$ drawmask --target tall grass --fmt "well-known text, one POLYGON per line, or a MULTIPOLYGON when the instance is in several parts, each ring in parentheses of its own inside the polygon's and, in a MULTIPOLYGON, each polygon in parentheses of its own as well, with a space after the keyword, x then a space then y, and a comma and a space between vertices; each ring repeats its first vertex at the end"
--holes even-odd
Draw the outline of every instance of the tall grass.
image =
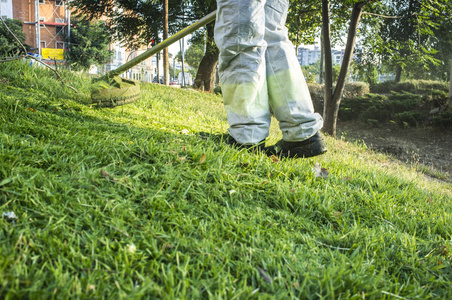
MULTIPOLYGON (((213 95, 154 85, 143 85, 142 98, 134 104, 110 109, 97 109, 86 104, 89 100, 89 81, 80 75, 64 74, 79 94, 54 80, 46 70, 32 69, 22 63, 0 64, 0 214, 14 212, 17 218, 4 217, 0 219, 0 296, 5 299, 28 298, 137 298, 190 299, 208 298, 235 299, 364 299, 418 299, 451 297, 451 185, 429 181, 419 174, 381 154, 370 153, 365 146, 327 138, 329 152, 322 157, 300 160, 281 160, 232 148, 209 138, 200 137, 199 132, 223 133, 228 127, 220 98, 213 95), (316 162, 328 171, 327 178, 315 176, 316 162)), ((275 123, 268 143, 276 142, 280 137, 275 123)))

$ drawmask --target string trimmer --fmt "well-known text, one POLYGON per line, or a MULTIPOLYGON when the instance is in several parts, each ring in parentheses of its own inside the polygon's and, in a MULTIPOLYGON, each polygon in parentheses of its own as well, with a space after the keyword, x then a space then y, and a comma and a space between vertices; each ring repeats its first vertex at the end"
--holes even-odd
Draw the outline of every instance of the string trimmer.
POLYGON ((140 98, 140 83, 136 81, 122 78, 118 76, 153 55, 161 51, 191 33, 211 22, 215 19, 216 12, 214 11, 196 22, 180 31, 174 35, 122 65, 116 69, 109 72, 105 75, 95 80, 91 93, 91 97, 94 104, 106 107, 112 107, 133 102, 140 98))

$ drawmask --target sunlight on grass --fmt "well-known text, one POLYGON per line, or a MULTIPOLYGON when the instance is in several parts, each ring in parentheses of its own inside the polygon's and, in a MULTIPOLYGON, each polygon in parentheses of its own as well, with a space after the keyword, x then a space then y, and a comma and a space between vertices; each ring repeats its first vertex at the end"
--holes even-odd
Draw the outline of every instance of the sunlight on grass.
MULTIPOLYGON (((210 94, 154 85, 143 85, 141 99, 133 104, 112 109, 99 109, 89 105, 89 80, 80 75, 65 74, 67 81, 80 92, 75 92, 58 83, 46 70, 29 68, 19 63, 0 64, 0 106, 0 224, 0 298, 138 298, 191 299, 203 298, 240 299, 364 299, 418 299, 451 297, 451 185, 426 179, 421 174, 383 155, 370 152, 362 145, 326 138, 330 152, 323 156, 300 160, 274 160, 262 154, 251 153, 199 136, 199 132, 224 133, 228 126, 221 98, 210 94), (316 163, 326 170, 327 178, 318 178, 314 172, 316 163), (17 218, 9 218, 7 212, 14 212, 17 218)), ((275 143, 281 137, 274 121, 268 143, 275 143)))

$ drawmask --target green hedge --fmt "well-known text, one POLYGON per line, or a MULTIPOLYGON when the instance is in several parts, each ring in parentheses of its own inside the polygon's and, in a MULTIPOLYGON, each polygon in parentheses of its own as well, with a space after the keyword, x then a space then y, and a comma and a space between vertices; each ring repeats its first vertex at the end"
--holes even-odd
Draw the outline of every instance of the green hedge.
MULTIPOLYGON (((351 98, 362 97, 369 93, 370 89, 368 84, 363 82, 347 82, 344 88, 343 98, 351 98)), ((309 89, 314 106, 316 112, 323 113, 324 97, 324 89, 325 89, 323 84, 312 83, 308 83, 308 89, 309 89)))
POLYGON ((380 83, 375 85, 370 88, 370 92, 375 93, 379 93, 384 94, 390 91, 401 92, 407 92, 415 94, 423 94, 430 91, 435 90, 448 91, 449 86, 447 82, 436 81, 422 80, 408 80, 402 82, 388 81, 380 83))
POLYGON ((441 112, 436 116, 432 118, 432 124, 437 127, 445 129, 452 129, 452 107, 450 106, 449 105, 448 109, 441 112))
POLYGON ((439 90, 434 90, 423 95, 406 92, 391 92, 385 95, 379 94, 368 94, 363 97, 344 99, 341 104, 339 112, 339 120, 346 121, 359 119, 365 123, 373 125, 390 121, 394 121, 402 127, 414 127, 422 125, 431 125, 446 128, 452 127, 452 108, 450 104, 450 100, 444 92, 439 90))
MULTIPOLYGON (((398 83, 390 81, 378 84, 370 89, 368 83, 358 82, 351 82, 346 84, 339 112, 339 121, 360 120, 367 124, 374 126, 384 122, 393 121, 402 127, 414 127, 422 125, 431 125, 443 128, 452 128, 452 111, 451 102, 448 96, 448 83, 444 82, 420 80, 411 80, 398 83), (436 114, 430 114, 431 110, 437 110, 436 114)), ((314 106, 315 112, 323 113, 324 99, 324 85, 313 83, 308 83, 308 86, 314 106)), ((221 94, 221 87, 215 87, 215 93, 221 94)))

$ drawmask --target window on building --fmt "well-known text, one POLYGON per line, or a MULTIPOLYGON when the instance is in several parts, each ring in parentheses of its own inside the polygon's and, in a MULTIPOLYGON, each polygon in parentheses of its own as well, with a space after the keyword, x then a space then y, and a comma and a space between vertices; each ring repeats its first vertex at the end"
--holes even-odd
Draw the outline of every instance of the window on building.
POLYGON ((40 41, 40 47, 42 48, 46 48, 46 41, 40 41))
POLYGON ((58 35, 62 35, 64 34, 63 27, 64 26, 55 26, 55 33, 58 35))
POLYGON ((39 4, 45 4, 45 0, 39 0, 39 4))
POLYGON ((56 48, 59 49, 65 49, 65 43, 63 42, 58 42, 57 40, 56 44, 56 48))
POLYGON ((64 1, 62 0, 55 0, 55 5, 58 6, 63 6, 64 5, 64 1))
MULTIPOLYGON (((40 23, 43 22, 45 22, 45 17, 40 17, 39 20, 40 23)), ((45 25, 44 24, 40 24, 40 26, 40 27, 45 28, 45 25)))

